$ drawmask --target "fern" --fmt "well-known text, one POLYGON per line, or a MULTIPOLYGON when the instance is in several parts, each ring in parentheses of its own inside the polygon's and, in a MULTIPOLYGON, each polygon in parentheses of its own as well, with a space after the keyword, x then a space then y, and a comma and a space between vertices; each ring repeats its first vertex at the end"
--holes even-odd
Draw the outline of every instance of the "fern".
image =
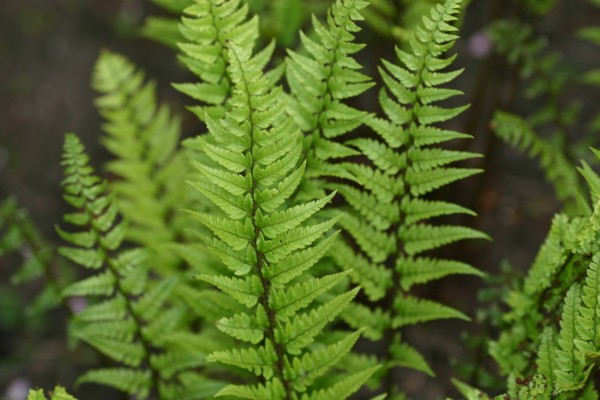
MULTIPOLYGON (((206 114, 213 118, 223 117, 225 110, 225 103, 230 97, 232 85, 232 77, 227 74, 227 50, 231 42, 243 47, 254 48, 259 35, 258 24, 258 17, 248 18, 248 4, 240 5, 240 0, 194 0, 193 4, 184 10, 181 27, 181 31, 186 41, 178 45, 183 53, 180 58, 189 70, 199 78, 200 83, 182 83, 174 85, 178 90, 203 104, 201 105, 188 107, 199 119, 203 120, 206 114)), ((273 46, 266 49, 261 61, 264 65, 269 59, 273 46)))
POLYGON ((467 318, 464 314, 443 305, 409 295, 405 290, 417 283, 424 283, 454 273, 481 275, 474 267, 452 261, 427 258, 422 253, 463 239, 487 237, 480 232, 464 227, 430 225, 423 221, 438 216, 472 212, 454 204, 425 200, 422 196, 440 187, 475 174, 478 170, 446 167, 453 162, 473 158, 476 154, 440 149, 430 145, 468 136, 432 126, 459 114, 466 107, 444 108, 433 104, 457 95, 458 91, 439 87, 455 78, 461 71, 441 72, 453 62, 454 57, 445 59, 440 56, 450 48, 457 37, 453 33, 456 29, 451 25, 460 9, 460 1, 448 1, 434 8, 411 38, 411 53, 395 49, 402 66, 385 61, 380 72, 386 87, 380 94, 380 103, 388 119, 369 117, 368 123, 378 135, 377 139, 360 138, 348 140, 344 143, 369 158, 370 165, 343 163, 353 184, 335 185, 351 208, 340 221, 348 241, 337 245, 332 257, 344 268, 355 268, 351 278, 363 285, 372 305, 368 308, 353 304, 343 316, 351 326, 358 327, 367 321, 378 322, 365 332, 373 340, 383 340, 386 347, 385 366, 387 373, 384 385, 389 396, 395 396, 394 366, 410 367, 429 373, 433 373, 420 354, 400 340, 398 328, 417 323, 446 318, 467 318), (356 255, 351 244, 356 244, 360 250, 356 255))
POLYGON ((539 156, 541 166, 549 181, 553 184, 558 197, 564 204, 568 213, 580 214, 590 211, 585 199, 585 188, 573 167, 580 152, 578 148, 572 145, 568 129, 575 121, 579 112, 577 104, 561 105, 562 94, 569 83, 569 75, 558 65, 559 59, 557 54, 543 54, 547 42, 542 38, 532 37, 531 27, 522 23, 511 21, 497 21, 490 30, 491 36, 501 54, 505 55, 510 63, 517 64, 522 79, 527 81, 525 96, 528 100, 543 99, 543 106, 528 116, 527 121, 512 115, 498 112, 493 119, 492 125, 500 138, 532 156, 539 156), (543 138, 539 135, 545 127, 551 127, 549 138, 543 138))
MULTIPOLYGON (((163 399, 192 398, 199 399, 205 397, 193 394, 191 386, 183 384, 189 368, 204 364, 204 354, 200 349, 192 352, 171 341, 170 336, 177 334, 182 322, 183 308, 170 305, 170 296, 177 283, 176 277, 155 282, 148 270, 143 250, 134 248, 119 251, 126 229, 124 221, 118 221, 117 207, 112 196, 104 194, 106 184, 95 176, 79 139, 74 134, 66 134, 63 163, 66 177, 64 181, 65 200, 77 210, 65 215, 65 221, 81 229, 76 232, 69 232, 57 227, 58 234, 72 246, 59 248, 60 253, 76 264, 96 272, 86 278, 70 285, 64 289, 63 296, 86 296, 101 299, 73 317, 70 330, 73 337, 85 342, 118 363, 118 367, 97 369, 86 372, 78 381, 105 384, 140 398, 159 397, 163 399)), ((220 388, 217 382, 206 382, 212 393, 220 388)), ((197 376, 191 382, 202 382, 204 378, 197 376)))
MULTIPOLYGON (((138 399, 200 399, 218 397, 250 399, 323 400, 364 397, 363 384, 377 400, 406 398, 400 391, 400 368, 410 368, 434 376, 435 368, 404 338, 404 327, 442 319, 469 319, 461 311, 419 296, 418 287, 451 275, 483 275, 469 264, 437 257, 442 247, 467 239, 484 239, 488 236, 471 228, 441 223, 473 212, 465 207, 437 199, 437 191, 480 171, 455 165, 480 155, 448 148, 451 141, 471 137, 448 128, 466 107, 448 107, 461 92, 448 87, 463 71, 450 69, 456 57, 445 55, 453 47, 467 0, 372 1, 342 0, 331 2, 288 0, 151 0, 166 14, 148 19, 140 33, 180 51, 181 62, 193 73, 195 82, 174 84, 177 89, 195 100, 190 109, 210 132, 181 144, 180 119, 156 99, 156 84, 124 57, 103 51, 94 71, 94 88, 101 93, 95 104, 104 120, 102 142, 113 158, 105 166, 110 182, 97 178, 78 138, 68 133, 64 146, 65 198, 75 210, 64 216, 71 229, 57 228, 58 233, 68 244, 57 251, 79 268, 78 280, 67 285, 50 249, 12 202, 0 209, 0 242, 3 252, 18 250, 29 260, 14 279, 24 281, 41 275, 57 280, 46 285, 55 301, 84 296, 88 305, 68 318, 70 340, 87 344, 103 355, 103 361, 80 376, 78 382, 107 385, 138 399), (357 38, 378 34, 399 42, 395 62, 384 60, 379 70, 382 83, 376 114, 360 110, 375 82, 363 70, 376 46, 363 53, 357 38), (294 35, 313 11, 310 30, 294 35), (275 38, 288 49, 278 49, 274 41, 264 47, 260 38, 275 38), (375 343, 360 343, 358 352, 351 352, 362 337, 375 343), (359 32, 364 22, 376 32, 359 32), (274 54, 286 55, 281 65, 274 54)), ((491 125, 503 139, 540 158, 540 163, 567 208, 557 216, 527 276, 505 291, 500 337, 490 344, 490 353, 507 379, 506 392, 497 399, 598 399, 593 377, 599 358, 600 179, 590 158, 578 170, 573 165, 580 149, 567 147, 568 130, 578 116, 577 107, 562 108, 562 95, 570 81, 554 55, 546 56, 545 44, 520 24, 502 22, 491 33, 498 47, 528 83, 525 95, 543 106, 527 118, 499 111, 491 125), (590 185, 591 202, 582 183, 590 185)), ((538 14, 547 13, 556 1, 519 0, 519 10, 538 14)), ((455 380, 456 389, 467 399, 490 398, 474 387, 455 380)), ((73 400, 63 388, 57 388, 51 398, 73 400)), ((583 75, 583 84, 596 83, 596 71, 583 75)), ((596 29, 586 29, 580 36, 596 41, 596 29)), ((30 399, 45 400, 43 391, 31 391, 30 399)), ((490 312, 499 320, 500 306, 490 312)))
POLYGON ((518 116, 502 112, 497 112, 492 122, 496 134, 506 142, 520 149, 531 157, 539 157, 540 165, 545 173, 547 178, 553 185, 558 196, 565 204, 566 210, 577 213, 589 211, 589 206, 585 198, 585 192, 581 184, 580 177, 572 163, 566 156, 562 144, 540 138, 527 122, 518 116))
POLYGON ((144 83, 144 74, 123 57, 109 52, 103 52, 97 62, 92 85, 103 95, 96 100, 96 105, 106 121, 103 128, 108 135, 102 138, 102 143, 117 158, 105 164, 107 171, 121 178, 110 185, 119 201, 119 210, 129 224, 126 234, 127 239, 147 248, 156 258, 153 267, 159 271, 170 271, 177 262, 166 250, 164 244, 175 241, 181 230, 182 224, 177 222, 175 210, 188 201, 180 176, 187 174, 188 166, 184 156, 177 148, 180 140, 180 121, 163 105, 157 105, 155 83, 144 83))
MULTIPOLYGON (((222 209, 222 216, 211 216, 196 212, 191 213, 212 232, 212 238, 204 237, 203 242, 221 258, 230 271, 228 276, 199 275, 199 278, 214 285, 244 306, 243 310, 233 316, 219 320, 216 325, 222 332, 235 338, 239 343, 231 349, 212 353, 208 360, 248 370, 260 378, 258 383, 229 385, 217 394, 249 399, 346 398, 361 386, 373 370, 346 378, 343 385, 333 385, 321 392, 314 386, 314 380, 330 369, 325 365, 315 370, 316 354, 311 352, 310 347, 327 323, 338 315, 357 293, 356 289, 338 295, 325 304, 318 305, 317 298, 342 279, 344 274, 314 278, 308 272, 331 241, 321 238, 329 232, 336 220, 310 224, 305 221, 330 199, 288 207, 284 204, 295 191, 304 173, 305 163, 299 164, 301 147, 299 131, 284 113, 285 100, 281 88, 273 88, 261 72, 260 60, 250 56, 250 50, 232 44, 228 54, 228 72, 234 83, 230 109, 220 121, 206 116, 210 135, 201 139, 200 144, 213 165, 197 164, 203 180, 191 184, 222 209)), ((357 338, 353 335, 333 346, 326 365, 334 366, 357 338)))
POLYGON ((23 285, 42 280, 45 284, 39 294, 28 304, 27 309, 28 314, 38 316, 60 304, 61 300, 60 292, 63 287, 67 285, 72 278, 72 272, 62 261, 52 246, 41 234, 31 220, 26 210, 20 206, 15 198, 9 197, 0 204, 0 259, 19 258, 21 263, 17 269, 10 278, 10 282, 14 285, 23 285))
MULTIPOLYGON (((504 374, 517 378, 517 385, 511 389, 514 394, 527 384, 526 377, 532 375, 535 370, 531 355, 537 354, 538 371, 547 383, 549 392, 543 398, 554 396, 567 399, 594 399, 599 396, 590 380, 590 375, 595 366, 600 346, 596 320, 600 315, 598 299, 600 277, 598 266, 600 259, 598 241, 600 230, 600 206, 597 196, 593 194, 594 210, 590 215, 570 219, 565 216, 557 216, 546 240, 539 253, 522 287, 511 292, 507 299, 512 311, 504 317, 509 324, 497 342, 492 344, 490 352, 502 368, 504 374)), ((597 190, 597 175, 588 169, 582 169, 590 185, 592 194, 597 190)))
POLYGON ((364 46, 354 43, 354 33, 360 30, 356 22, 364 19, 359 12, 369 3, 353 0, 337 0, 328 11, 326 26, 313 15, 312 22, 316 37, 316 41, 301 32, 300 38, 307 54, 288 50, 286 76, 291 92, 291 98, 286 109, 305 134, 304 148, 307 154, 307 176, 313 178, 321 176, 343 175, 343 170, 328 162, 360 154, 355 150, 332 139, 356 130, 364 121, 366 113, 346 105, 343 101, 358 96, 373 85, 370 78, 358 71, 362 67, 352 57, 364 46))

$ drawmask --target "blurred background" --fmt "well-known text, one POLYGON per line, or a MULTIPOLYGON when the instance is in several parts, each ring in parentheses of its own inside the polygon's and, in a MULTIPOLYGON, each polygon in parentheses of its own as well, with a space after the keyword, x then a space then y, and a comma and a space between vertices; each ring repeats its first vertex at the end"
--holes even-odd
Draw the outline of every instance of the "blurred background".
MULTIPOLYGON (((164 15, 165 11, 147 0, 1 0, 0 5, 0 202, 10 195, 15 196, 49 243, 61 243, 53 230, 65 210, 60 191, 61 168, 59 163, 64 132, 78 132, 98 169, 109 157, 98 141, 101 134, 101 120, 93 105, 95 94, 89 85, 94 63, 101 49, 106 48, 123 54, 145 69, 158 83, 160 97, 183 116, 185 136, 193 136, 203 129, 184 106, 190 102, 171 87, 169 83, 189 80, 168 47, 140 37, 139 30, 148 15, 164 15)), ((547 51, 560 53, 562 68, 573 76, 600 63, 599 50, 575 37, 581 27, 600 23, 599 9, 582 0, 542 1, 506 0, 472 0, 466 11, 459 41, 454 50, 458 54, 457 65, 466 69, 455 85, 464 92, 461 103, 471 103, 471 108, 454 122, 454 129, 474 135, 475 139, 460 145, 486 156, 473 164, 486 171, 438 194, 474 209, 479 215, 459 222, 481 229, 493 238, 493 243, 464 243, 444 250, 446 256, 465 260, 491 275, 497 274, 502 264, 510 264, 513 271, 523 271, 529 266, 545 235, 554 214, 561 206, 536 162, 502 143, 490 130, 491 117, 495 109, 505 109, 525 115, 538 105, 522 96, 523 86, 516 67, 494 52, 494 45, 486 31, 491 22, 501 18, 518 18, 530 22, 535 34, 544 38, 548 45, 547 51)), ((15 287, 10 284, 10 277, 19 262, 18 256, 0 257, 0 399, 19 400, 32 385, 49 388, 58 382, 70 388, 77 374, 96 362, 95 352, 80 346, 70 352, 64 338, 65 313, 55 310, 46 320, 31 320, 23 309, 40 286, 15 287)), ((433 380, 415 372, 404 375, 402 385, 414 399, 435 399, 454 393, 448 378, 457 374, 455 364, 479 363, 493 369, 476 338, 493 333, 477 313, 479 289, 491 287, 481 279, 460 277, 446 279, 423 290, 424 294, 465 311, 475 323, 449 321, 420 325, 407 331, 407 336, 436 368, 438 379, 433 380)), ((394 20, 393 31, 384 24, 395 16, 376 11, 370 18, 360 38, 360 42, 380 42, 380 48, 370 47, 358 57, 369 75, 376 78, 376 61, 381 57, 393 59, 393 46, 403 38, 402 19, 394 20)), ((560 104, 579 103, 581 122, 574 123, 568 133, 573 141, 597 146, 598 140, 586 136, 586 120, 599 109, 600 95, 575 84, 565 87, 560 104)), ((275 37, 293 47, 295 39, 286 30, 286 25, 267 20, 263 28, 266 37, 275 37)), ((331 1, 288 2, 302 16, 297 23, 302 26, 309 11, 322 12, 331 1)), ((82 399, 116 399, 121 397, 102 388, 83 385, 76 394, 82 399)), ((377 91, 371 90, 362 107, 367 109, 376 103, 377 91)), ((274 8, 267 0, 251 2, 255 10, 274 8)), ((410 2, 397 0, 397 6, 400 11, 410 2)), ((484 303, 484 308, 498 306, 492 295, 492 304, 484 303)), ((436 1, 414 1, 427 6, 436 1)), ((466 367, 465 374, 478 374, 466 367)))

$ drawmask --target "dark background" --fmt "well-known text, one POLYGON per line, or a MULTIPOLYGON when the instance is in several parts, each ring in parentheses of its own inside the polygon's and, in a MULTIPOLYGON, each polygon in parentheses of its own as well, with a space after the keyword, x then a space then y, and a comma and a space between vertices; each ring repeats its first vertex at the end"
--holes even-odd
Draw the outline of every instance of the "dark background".
MULTIPOLYGON (((0 201, 10 194, 16 196, 49 240, 59 244, 53 229, 65 209, 60 194, 61 169, 59 163, 64 132, 75 131, 86 145, 95 166, 100 166, 109 156, 98 144, 101 120, 93 106, 95 94, 89 84, 94 62, 101 49, 106 48, 125 54, 158 81, 160 95, 184 116, 184 134, 191 137, 202 129, 184 108, 187 100, 170 87, 169 82, 185 81, 188 77, 178 66, 170 49, 138 37, 137 30, 145 16, 161 13, 157 8, 141 0, 1 0, 0 5, 0 201)), ((518 1, 474 0, 468 9, 456 51, 459 55, 456 63, 467 69, 456 85, 467 94, 462 100, 473 104, 454 124, 453 128, 473 134, 476 139, 465 145, 472 151, 483 152, 487 156, 473 165, 487 169, 485 173, 450 187, 443 194, 476 210, 480 216, 460 221, 484 231, 494 238, 492 243, 465 243, 447 250, 448 256, 468 261, 487 273, 496 274, 502 262, 508 262, 517 270, 524 271, 531 262, 548 229, 552 215, 561 208, 536 163, 494 138, 488 128, 493 109, 500 107, 525 115, 535 106, 520 97, 521 84, 515 78, 514 68, 484 50, 488 43, 481 31, 492 19, 519 13, 518 1)), ((9 400, 24 398, 9 395, 33 384, 50 389, 57 382, 70 388, 78 371, 94 361, 94 355, 87 348, 69 352, 61 334, 66 318, 60 313, 53 313, 51 326, 39 330, 18 311, 37 288, 16 289, 10 286, 8 278, 16 266, 0 261, 0 397, 9 400)), ((474 319, 474 323, 447 321, 420 325, 407 331, 407 336, 424 354, 439 375, 435 380, 410 371, 401 377, 401 385, 416 399, 436 399, 453 393, 448 378, 457 374, 452 361, 478 360, 482 349, 466 347, 463 333, 468 332, 476 338, 484 333, 485 327, 477 321, 477 291, 486 284, 477 278, 454 277, 427 287, 424 294, 464 311, 474 319)), ((599 51, 573 37, 578 28, 600 22, 599 12, 584 1, 559 0, 547 16, 529 16, 538 33, 548 37, 550 51, 562 52, 565 66, 575 74, 600 63, 599 51)), ((599 94, 573 84, 565 90, 564 103, 579 101, 583 107, 583 117, 598 110, 599 94)), ((113 398, 113 393, 84 385, 78 393, 81 399, 113 398)), ((368 74, 376 77, 372 54, 360 54, 368 74)), ((574 141, 580 140, 585 130, 582 123, 568 132, 574 141)), ((391 60, 389 43, 382 43, 381 53, 391 60)), ((367 27, 362 41, 378 40, 367 27)), ((371 90, 374 102, 377 91, 371 90)))

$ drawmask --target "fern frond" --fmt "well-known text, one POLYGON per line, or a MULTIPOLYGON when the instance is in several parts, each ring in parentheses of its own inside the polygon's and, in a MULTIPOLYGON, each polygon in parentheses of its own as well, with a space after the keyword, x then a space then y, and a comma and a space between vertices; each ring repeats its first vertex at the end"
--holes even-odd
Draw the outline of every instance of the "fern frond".
POLYGON ((557 341, 559 349, 555 351, 556 355, 556 366, 552 372, 546 376, 551 380, 554 374, 556 377, 556 386, 559 392, 571 388, 580 384, 581 377, 580 373, 582 365, 582 358, 577 348, 579 341, 578 322, 578 310, 581 309, 581 288, 577 285, 573 285, 566 294, 563 312, 560 324, 561 329, 557 341))
POLYGON ((198 351, 188 352, 188 359, 183 359, 164 346, 167 336, 180 329, 182 318, 182 308, 173 306, 174 294, 178 281, 176 277, 155 281, 145 265, 147 252, 139 249, 120 250, 121 242, 124 236, 124 228, 116 209, 114 197, 105 193, 105 183, 95 176, 81 143, 75 135, 68 134, 65 140, 63 164, 65 168, 64 188, 67 200, 85 214, 85 218, 67 218, 71 223, 80 229, 77 233, 59 229, 60 235, 73 246, 60 248, 60 253, 82 267, 95 271, 95 274, 68 286, 63 292, 63 296, 104 297, 72 318, 70 332, 73 337, 83 341, 113 360, 119 367, 88 371, 78 381, 105 384, 139 397, 157 396, 166 387, 177 388, 177 384, 169 382, 173 374, 189 373, 185 368, 194 368, 205 356, 198 351), (160 356, 174 358, 179 361, 179 366, 166 374, 160 372, 160 356))
POLYGON ((110 185, 119 200, 119 210, 129 224, 126 230, 126 238, 149 249, 156 261, 152 266, 161 273, 168 273, 176 267, 178 261, 163 245, 175 239, 181 227, 173 217, 176 211, 186 200, 186 188, 179 178, 187 172, 187 165, 183 155, 179 153, 177 148, 180 138, 180 122, 165 105, 158 104, 154 82, 145 83, 144 73, 122 56, 104 51, 96 63, 93 79, 93 87, 103 95, 96 100, 96 106, 106 121, 103 128, 106 133, 101 142, 116 158, 106 164, 106 169, 121 178, 110 185))
POLYGON ((558 198, 565 203, 566 211, 571 214, 584 214, 589 212, 589 207, 585 201, 585 190, 579 175, 574 172, 574 165, 581 154, 578 146, 572 144, 569 129, 578 117, 580 107, 576 104, 562 104, 565 90, 573 81, 560 65, 560 56, 555 53, 546 54, 547 38, 533 36, 530 25, 520 21, 499 20, 492 24, 489 32, 496 49, 507 58, 510 63, 518 65, 521 77, 525 83, 524 95, 528 100, 541 99, 541 106, 536 107, 534 112, 527 116, 527 122, 511 119, 505 115, 495 116, 493 124, 494 129, 503 140, 517 146, 531 156, 539 156, 541 165, 549 181, 553 184, 558 198), (545 138, 541 136, 542 130, 549 131, 549 135, 545 138), (502 123, 507 123, 508 127, 503 127, 502 123))
POLYGON ((448 108, 438 104, 461 93, 456 90, 439 87, 454 80, 463 70, 446 71, 456 57, 444 57, 444 53, 451 48, 458 36, 453 25, 461 8, 461 1, 448 0, 434 6, 413 33, 407 50, 396 48, 397 64, 385 60, 379 70, 385 86, 380 92, 379 101, 386 118, 366 116, 364 120, 374 131, 376 137, 345 140, 344 144, 366 156, 368 164, 342 163, 345 173, 330 175, 350 179, 351 184, 332 184, 342 195, 350 207, 339 223, 349 244, 337 246, 333 257, 342 268, 353 268, 350 278, 364 285, 369 302, 380 302, 370 306, 353 306, 343 313, 344 319, 352 326, 358 326, 363 321, 370 321, 364 335, 376 341, 385 338, 388 348, 383 360, 387 377, 385 391, 392 397, 396 391, 390 371, 397 366, 409 366, 431 374, 425 360, 411 347, 401 341, 396 328, 417 323, 446 318, 468 319, 464 314, 447 306, 411 296, 407 292, 411 286, 456 273, 482 275, 475 268, 462 263, 425 257, 424 253, 464 239, 488 239, 487 235, 467 227, 434 225, 428 221, 437 216, 474 213, 470 210, 451 203, 426 200, 422 197, 449 184, 480 172, 476 169, 453 167, 456 162, 479 157, 473 153, 448 150, 434 145, 469 136, 433 126, 452 119, 465 110, 467 106, 448 108))
MULTIPOLYGON (((180 58, 190 71, 199 78, 200 83, 186 83, 174 84, 175 88, 203 104, 189 107, 201 120, 205 120, 205 114, 213 118, 223 117, 225 110, 225 101, 230 97, 233 84, 232 78, 227 71, 229 43, 233 43, 244 48, 253 49, 259 36, 258 17, 248 18, 248 4, 241 5, 239 0, 194 0, 193 4, 184 10, 184 14, 180 28, 185 40, 179 46, 183 54, 180 58)), ((266 51, 266 55, 273 51, 273 46, 269 46, 266 51)))
POLYGON ((506 142, 526 153, 531 157, 537 157, 546 177, 554 186, 558 198, 565 203, 566 211, 589 212, 589 206, 577 172, 571 160, 566 157, 561 145, 557 143, 539 137, 525 120, 515 115, 501 112, 496 112, 492 124, 497 135, 506 142))
POLYGON ((364 46, 354 43, 355 34, 361 29, 356 23, 364 19, 360 12, 369 3, 359 0, 337 0, 328 10, 326 23, 321 22, 316 16, 311 17, 315 35, 313 39, 301 32, 300 38, 306 54, 288 50, 286 76, 291 92, 287 110, 302 131, 306 134, 304 148, 307 153, 308 168, 307 173, 310 178, 334 174, 332 170, 342 171, 326 161, 343 158, 359 154, 356 150, 332 139, 352 131, 364 123, 365 113, 347 105, 342 101, 358 96, 373 85, 370 78, 360 72, 361 66, 353 57, 364 46))
POLYGON ((600 256, 595 255, 588 267, 586 276, 581 295, 582 307, 577 308, 580 314, 576 316, 577 324, 577 335, 578 339, 575 343, 579 351, 588 358, 597 359, 600 349, 600 332, 597 321, 600 316, 600 271, 599 266, 600 260, 600 256))
MULTIPOLYGON (((287 206, 304 173, 305 164, 300 161, 301 139, 299 130, 285 113, 285 97, 280 89, 274 87, 263 74, 260 60, 250 54, 249 46, 241 47, 231 42, 228 52, 228 75, 234 85, 229 109, 220 120, 207 115, 207 123, 210 133, 195 143, 208 159, 197 166, 204 183, 192 183, 226 214, 221 216, 191 212, 212 234, 202 240, 232 271, 214 275, 205 274, 198 276, 240 303, 243 308, 238 312, 217 322, 217 328, 237 341, 231 348, 211 353, 207 360, 251 371, 259 378, 254 385, 228 385, 216 395, 252 399, 264 398, 292 400, 313 386, 313 380, 320 377, 350 350, 350 343, 335 348, 338 352, 327 368, 313 369, 309 379, 302 383, 296 383, 297 370, 311 368, 310 346, 328 323, 336 317, 357 293, 358 289, 341 293, 322 305, 317 301, 343 279, 347 272, 314 278, 308 271, 327 252, 334 236, 329 233, 336 219, 314 223, 309 219, 331 200, 332 195, 306 203, 287 206), (227 197, 211 195, 215 193, 227 193, 227 197), (247 348, 244 342, 254 345, 247 348)), ((340 387, 336 398, 347 398, 340 387)), ((362 382, 358 376, 352 384, 360 386, 362 382)))

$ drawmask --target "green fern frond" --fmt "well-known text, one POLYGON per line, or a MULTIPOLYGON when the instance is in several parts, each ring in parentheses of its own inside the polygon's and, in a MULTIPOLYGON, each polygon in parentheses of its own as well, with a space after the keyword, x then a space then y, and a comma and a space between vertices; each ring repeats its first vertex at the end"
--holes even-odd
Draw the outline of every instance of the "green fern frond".
POLYGON ((497 113, 491 125, 502 140, 525 151, 531 156, 539 156, 541 166, 548 179, 554 186, 557 196, 565 204, 567 214, 584 214, 589 212, 589 207, 585 201, 585 190, 579 176, 574 169, 574 165, 583 152, 587 150, 587 146, 574 145, 570 137, 569 127, 575 123, 578 117, 580 107, 576 104, 563 104, 564 91, 572 84, 570 75, 559 65, 560 57, 556 54, 546 54, 547 39, 533 36, 531 26, 523 22, 503 20, 494 22, 489 31, 498 52, 505 56, 509 62, 518 66, 521 77, 525 82, 524 96, 528 99, 541 99, 543 104, 527 117, 527 121, 506 113, 497 113), (549 135, 543 138, 540 133, 544 130, 549 131, 549 135))
POLYGON ((580 176, 571 160, 567 159, 560 145, 539 137, 525 120, 515 115, 502 112, 496 112, 492 124, 497 135, 506 142, 526 153, 531 157, 539 157, 539 162, 547 178, 554 186, 558 198, 565 203, 567 212, 585 213, 589 211, 589 206, 586 200, 585 192, 580 182, 580 176))
POLYGON ((358 155, 357 151, 344 144, 331 140, 354 130, 363 124, 366 113, 346 105, 343 101, 358 96, 374 85, 370 78, 358 71, 363 67, 352 57, 364 46, 354 42, 355 35, 360 29, 356 22, 363 20, 360 11, 369 4, 359 0, 337 0, 328 10, 326 23, 321 22, 316 16, 311 17, 315 35, 313 39, 301 32, 300 38, 306 53, 288 50, 286 75, 291 94, 287 110, 302 131, 306 134, 304 148, 307 153, 308 168, 307 175, 312 178, 316 177, 344 173, 326 161, 358 155))
POLYGON ((456 168, 451 164, 480 156, 473 153, 454 151, 432 146, 454 139, 468 137, 463 134, 438 128, 433 125, 450 120, 462 112, 466 107, 447 108, 437 104, 459 94, 456 90, 440 87, 456 78, 462 71, 446 71, 456 57, 443 58, 443 54, 451 48, 457 38, 453 24, 461 8, 461 1, 448 0, 433 7, 411 37, 409 50, 396 49, 399 65, 384 60, 380 72, 385 85, 380 94, 380 104, 386 118, 364 117, 377 137, 346 140, 344 144, 366 156, 368 164, 344 163, 345 175, 353 183, 330 185, 337 189, 349 205, 349 212, 339 221, 349 244, 336 246, 337 254, 331 254, 341 267, 354 269, 349 277, 363 285, 372 309, 364 306, 353 306, 343 313, 344 319, 352 326, 360 326, 361 321, 371 321, 364 334, 374 340, 385 339, 389 346, 384 361, 388 377, 385 389, 390 397, 396 390, 389 371, 398 366, 409 366, 428 373, 433 373, 422 357, 413 349, 401 341, 396 328, 417 323, 446 318, 468 319, 465 315, 447 306, 411 296, 407 292, 414 284, 422 284, 455 273, 481 275, 474 267, 458 262, 433 259, 425 256, 425 252, 465 239, 488 239, 484 233, 465 227, 432 225, 428 220, 438 216, 458 214, 474 214, 469 210, 451 203, 426 200, 421 196, 481 171, 469 168, 456 168))
MULTIPOLYGON (((227 49, 233 44, 250 49, 254 48, 259 35, 258 17, 248 18, 249 9, 247 4, 241 4, 239 0, 194 0, 192 5, 184 10, 184 14, 180 28, 186 40, 178 45, 183 53, 180 58, 189 70, 199 78, 200 83, 186 83, 174 84, 175 88, 203 104, 189 107, 201 120, 205 120, 205 115, 215 118, 223 117, 225 110, 225 103, 230 97, 234 83, 227 70, 228 60, 228 54, 227 49)), ((262 63, 266 64, 274 48, 272 44, 263 51, 262 63)))
POLYGON ((573 285, 566 294, 564 307, 560 325, 560 330, 557 342, 559 349, 555 350, 556 358, 556 366, 553 370, 549 370, 546 376, 551 380, 556 375, 556 388, 560 391, 571 388, 580 384, 581 380, 580 372, 583 362, 581 355, 578 350, 576 344, 579 343, 578 320, 578 312, 581 308, 581 288, 577 285, 573 285))
POLYGON ((67 134, 65 141, 63 162, 66 177, 63 182, 66 200, 77 208, 87 218, 67 219, 80 231, 72 233, 58 228, 59 234, 73 246, 60 248, 59 252, 80 266, 92 270, 95 274, 72 284, 63 291, 63 296, 103 297, 72 318, 69 331, 73 337, 83 341, 113 360, 119 367, 89 371, 79 378, 79 382, 90 382, 108 385, 141 398, 158 395, 168 387, 175 391, 179 384, 170 381, 173 377, 178 378, 204 361, 205 354, 200 351, 178 350, 165 345, 168 337, 181 328, 183 312, 174 303, 177 278, 173 277, 156 282, 146 266, 146 251, 138 249, 120 250, 121 242, 124 236, 124 226, 116 210, 114 197, 105 194, 106 184, 95 176, 81 143, 75 135, 67 134), (161 372, 161 359, 177 360, 180 365, 171 365, 168 373, 161 372))
MULTIPOLYGON (((327 324, 338 315, 357 293, 356 289, 339 294, 322 305, 318 300, 346 277, 347 272, 315 278, 308 271, 324 254, 332 242, 333 235, 329 233, 336 219, 313 223, 310 218, 331 200, 332 195, 306 203, 288 206, 288 202, 300 183, 306 165, 300 162, 301 139, 300 132, 285 113, 285 97, 280 89, 274 88, 262 72, 262 66, 256 56, 251 57, 248 44, 244 48, 232 43, 228 52, 228 73, 234 85, 230 108, 222 119, 206 118, 210 134, 199 138, 196 143, 209 162, 196 165, 204 183, 191 183, 222 210, 223 216, 189 212, 213 233, 202 241, 230 268, 230 272, 212 276, 206 274, 199 277, 239 302, 244 307, 240 311, 217 322, 217 328, 239 342, 231 348, 210 354, 207 360, 235 366, 253 372, 259 379, 250 385, 228 385, 217 395, 253 399, 264 398, 289 400, 312 388, 313 382, 341 360, 356 340, 356 336, 343 346, 331 347, 338 352, 326 367, 314 369, 310 347, 327 324), (303 383, 296 379, 301 370, 312 370, 303 383)), ((331 388, 334 398, 344 399, 359 387, 370 373, 352 378, 353 391, 340 387, 331 388)))
POLYGON ((110 185, 119 200, 119 211, 129 223, 126 232, 126 238, 148 248, 156 259, 153 268, 166 274, 176 266, 177 260, 165 248, 164 244, 175 240, 180 230, 174 211, 187 201, 185 187, 180 177, 187 173, 187 162, 177 149, 180 138, 180 122, 165 105, 158 105, 154 81, 145 83, 144 73, 136 69, 134 65, 122 56, 104 51, 98 59, 93 76, 93 87, 103 95, 95 101, 99 111, 106 121, 103 127, 106 134, 101 140, 103 144, 116 158, 106 164, 106 169, 121 178, 110 185))

